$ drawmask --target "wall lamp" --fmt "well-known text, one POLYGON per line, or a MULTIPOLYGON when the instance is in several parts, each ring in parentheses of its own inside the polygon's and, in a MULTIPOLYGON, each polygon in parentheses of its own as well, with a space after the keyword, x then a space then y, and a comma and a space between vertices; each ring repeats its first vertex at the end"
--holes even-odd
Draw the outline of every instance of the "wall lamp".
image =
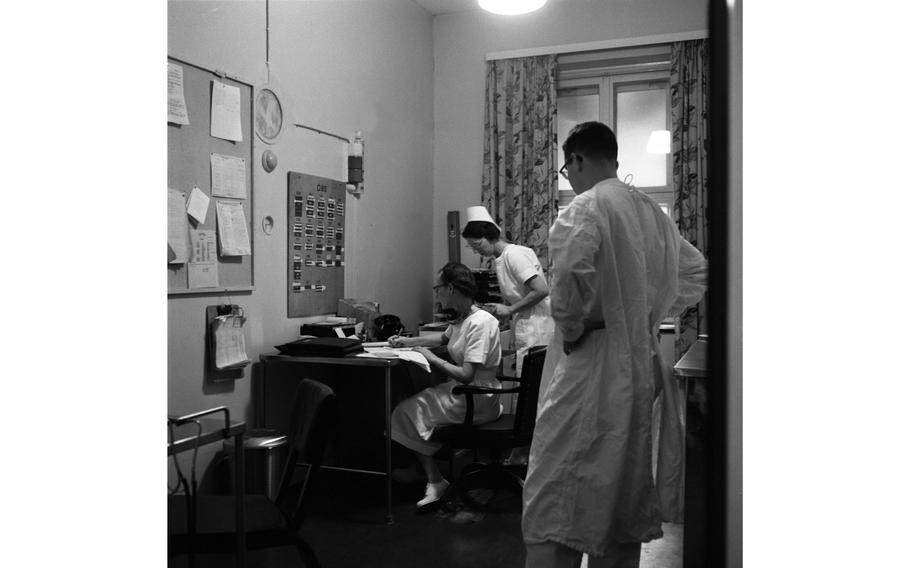
POLYGON ((659 154, 667 154, 671 153, 671 134, 669 130, 656 130, 651 132, 646 148, 646 153, 659 154))

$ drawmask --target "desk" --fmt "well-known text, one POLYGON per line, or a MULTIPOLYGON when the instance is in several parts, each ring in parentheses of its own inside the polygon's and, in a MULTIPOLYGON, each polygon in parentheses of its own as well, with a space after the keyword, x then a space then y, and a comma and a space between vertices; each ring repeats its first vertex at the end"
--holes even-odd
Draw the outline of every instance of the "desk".
MULTIPOLYGON (((235 499, 235 529, 237 534, 236 551, 237 566, 241 568, 245 567, 245 536, 244 519, 245 515, 244 494, 245 480, 243 444, 243 435, 246 429, 245 422, 230 420, 228 409, 223 406, 208 410, 180 417, 168 416, 169 427, 167 455, 170 456, 233 437, 235 450, 235 473, 237 482, 234 487, 235 499), (209 416, 217 412, 224 412, 224 420, 217 419, 209 416)), ((188 525, 187 529, 190 541, 190 567, 194 565, 192 541, 195 535, 195 513, 192 509, 187 512, 188 525)), ((195 488, 190 489, 195 494, 195 488)))
POLYGON ((706 415, 708 411, 707 405, 705 380, 708 376, 707 359, 707 341, 699 338, 674 366, 674 373, 678 379, 685 381, 686 405, 686 446, 684 454, 685 484, 683 566, 705 566, 706 556, 707 535, 705 529, 706 520, 705 505, 707 491, 706 468, 706 442, 708 438, 706 415))
POLYGON ((687 351, 674 367, 674 372, 677 377, 682 377, 705 378, 708 376, 707 367, 707 340, 703 339, 698 339, 687 351))
MULTIPOLYGON (((298 381, 305 378, 325 383, 338 393, 339 388, 358 388, 351 383, 358 381, 376 382, 383 379, 384 451, 384 471, 356 467, 342 467, 324 464, 323 469, 334 469, 386 476, 386 524, 393 524, 392 503, 392 485, 391 416, 393 393, 392 370, 397 367, 406 368, 401 359, 382 359, 351 356, 334 358, 330 357, 304 357, 267 354, 259 356, 262 367, 261 380, 254 385, 254 400, 258 427, 286 429, 289 418, 288 394, 295 389, 298 381), (352 381, 351 370, 357 373, 357 381, 352 381)), ((340 408, 353 403, 372 403, 366 393, 356 401, 339 393, 340 408)), ((411 385, 396 385, 405 387, 406 391, 414 390, 411 385)))

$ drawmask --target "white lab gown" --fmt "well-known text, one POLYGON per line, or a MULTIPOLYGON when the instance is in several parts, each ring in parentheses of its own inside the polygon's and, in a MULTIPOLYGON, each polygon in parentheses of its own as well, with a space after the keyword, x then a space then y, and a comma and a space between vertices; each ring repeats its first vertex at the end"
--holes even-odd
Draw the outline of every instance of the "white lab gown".
MULTIPOLYGON (((523 532, 526 543, 553 541, 595 556, 603 556, 609 542, 645 542, 662 536, 659 497, 652 477, 651 434, 652 404, 665 376, 658 371, 657 333, 661 320, 698 301, 704 292, 707 269, 703 256, 680 236, 675 226, 650 198, 613 178, 601 182, 572 201, 550 229, 549 248, 554 264, 550 306, 557 328, 549 346, 539 394, 537 419, 524 492, 523 532), (584 320, 605 322, 605 329, 590 331, 579 348, 567 356, 563 352, 563 338, 574 340, 581 334, 584 320)), ((679 444, 681 436, 669 438, 679 444)))

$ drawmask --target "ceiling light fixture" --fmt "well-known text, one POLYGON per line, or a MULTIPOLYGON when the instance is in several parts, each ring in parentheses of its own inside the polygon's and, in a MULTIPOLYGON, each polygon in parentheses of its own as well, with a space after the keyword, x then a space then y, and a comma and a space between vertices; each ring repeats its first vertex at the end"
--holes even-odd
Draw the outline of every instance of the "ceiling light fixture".
POLYGON ((547 0, 478 0, 478 5, 485 10, 496 14, 505 15, 518 15, 528 13, 536 10, 540 8, 545 4, 547 0))

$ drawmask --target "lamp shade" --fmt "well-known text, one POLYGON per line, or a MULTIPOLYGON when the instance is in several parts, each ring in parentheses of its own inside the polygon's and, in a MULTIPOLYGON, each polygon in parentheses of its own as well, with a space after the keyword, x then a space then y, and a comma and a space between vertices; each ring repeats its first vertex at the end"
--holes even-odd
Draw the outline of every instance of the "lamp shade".
POLYGON ((656 130, 651 132, 646 148, 646 152, 654 154, 669 154, 671 151, 671 135, 669 130, 656 130))
POLYGON ((478 0, 478 4, 482 9, 496 14, 507 15, 518 15, 528 13, 536 10, 540 8, 545 4, 547 0, 478 0))

